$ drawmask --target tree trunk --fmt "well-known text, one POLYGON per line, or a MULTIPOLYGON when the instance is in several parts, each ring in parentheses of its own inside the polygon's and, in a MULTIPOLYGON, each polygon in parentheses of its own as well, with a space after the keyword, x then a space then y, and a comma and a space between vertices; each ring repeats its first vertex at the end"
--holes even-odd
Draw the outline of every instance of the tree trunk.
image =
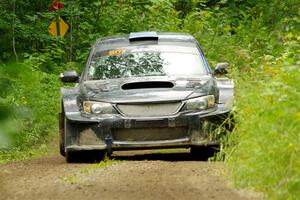
POLYGON ((16 61, 18 64, 18 55, 16 49, 15 33, 15 25, 16 9, 16 1, 13 1, 13 12, 14 16, 13 16, 12 31, 12 36, 13 34, 12 43, 13 51, 15 55, 16 61))

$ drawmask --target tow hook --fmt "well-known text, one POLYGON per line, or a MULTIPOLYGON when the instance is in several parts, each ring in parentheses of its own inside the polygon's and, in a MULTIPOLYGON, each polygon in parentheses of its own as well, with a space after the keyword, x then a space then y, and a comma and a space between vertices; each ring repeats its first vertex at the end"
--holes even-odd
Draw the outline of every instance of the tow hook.
POLYGON ((110 155, 112 154, 112 146, 113 140, 111 136, 109 136, 105 138, 105 142, 107 146, 107 154, 110 155))

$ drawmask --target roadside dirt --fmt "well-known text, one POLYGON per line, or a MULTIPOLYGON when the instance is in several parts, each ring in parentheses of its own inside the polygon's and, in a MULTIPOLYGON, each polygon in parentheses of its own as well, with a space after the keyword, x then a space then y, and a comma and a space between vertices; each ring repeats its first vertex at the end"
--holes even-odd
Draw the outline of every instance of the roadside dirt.
POLYGON ((222 162, 206 162, 193 160, 187 152, 173 153, 153 153, 153 151, 140 151, 136 152, 119 152, 113 154, 114 161, 107 161, 105 165, 97 164, 67 164, 62 156, 50 156, 27 161, 21 161, 0 166, 0 199, 70 199, 74 200, 89 199, 191 199, 223 199, 228 199, 232 200, 237 199, 261 199, 260 195, 256 193, 237 190, 233 188, 225 178, 224 165, 222 162))

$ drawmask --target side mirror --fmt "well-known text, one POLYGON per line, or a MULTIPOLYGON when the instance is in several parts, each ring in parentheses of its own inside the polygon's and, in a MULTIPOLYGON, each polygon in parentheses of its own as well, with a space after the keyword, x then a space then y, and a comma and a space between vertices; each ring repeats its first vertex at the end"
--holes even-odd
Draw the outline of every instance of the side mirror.
POLYGON ((64 71, 64 72, 60 74, 60 78, 62 82, 67 83, 75 83, 79 81, 79 78, 77 72, 74 70, 67 70, 69 71, 64 71))
POLYGON ((217 75, 223 75, 228 73, 227 68, 229 67, 229 63, 223 62, 225 63, 218 63, 215 65, 214 74, 217 75))

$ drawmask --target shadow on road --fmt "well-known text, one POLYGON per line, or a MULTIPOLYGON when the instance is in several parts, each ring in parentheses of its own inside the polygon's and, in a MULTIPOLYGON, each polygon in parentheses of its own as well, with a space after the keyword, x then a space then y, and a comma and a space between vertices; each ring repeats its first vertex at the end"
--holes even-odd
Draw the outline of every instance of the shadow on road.
POLYGON ((195 156, 188 152, 175 152, 157 153, 153 153, 149 152, 141 154, 142 153, 136 153, 138 154, 132 153, 127 153, 120 152, 122 153, 114 153, 111 157, 112 159, 119 160, 139 161, 149 160, 152 161, 156 160, 169 161, 207 161, 209 157, 200 155, 195 156))

